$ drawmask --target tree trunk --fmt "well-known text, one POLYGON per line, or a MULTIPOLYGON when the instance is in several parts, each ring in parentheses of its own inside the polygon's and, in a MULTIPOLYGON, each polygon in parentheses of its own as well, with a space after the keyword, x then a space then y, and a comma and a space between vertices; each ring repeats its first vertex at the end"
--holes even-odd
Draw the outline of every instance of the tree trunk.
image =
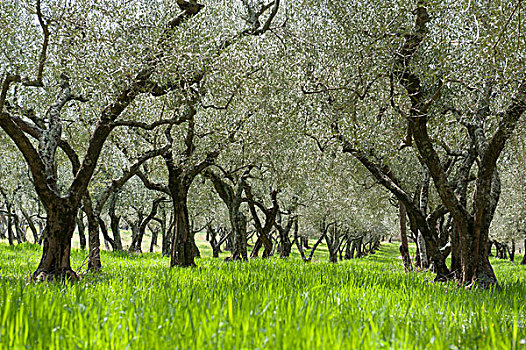
POLYGON ((5 239, 7 238, 6 234, 7 230, 6 224, 6 220, 4 216, 0 214, 0 239, 5 239))
POLYGON ((322 235, 321 235, 312 247, 311 251, 308 257, 305 261, 308 262, 312 261, 314 254, 317 248, 324 238, 326 236, 322 235))
POLYGON ((158 242, 159 228, 156 227, 152 228, 150 224, 149 227, 149 228, 152 234, 152 237, 149 251, 152 253, 154 252, 154 247, 158 245, 157 242, 158 242))
POLYGON ((132 222, 130 223, 130 227, 132 235, 132 241, 128 249, 129 252, 136 253, 141 253, 141 247, 138 243, 139 235, 139 229, 140 223, 142 220, 142 215, 139 215, 139 217, 138 222, 132 222))
POLYGON ((79 207, 73 207, 64 201, 57 200, 49 206, 47 213, 46 226, 43 236, 43 250, 40 262, 36 270, 33 275, 33 279, 38 280, 61 280, 65 279, 76 280, 79 278, 76 272, 71 269, 70 262, 71 240, 75 227, 75 218, 79 207))
POLYGON ((429 267, 429 261, 427 253, 426 243, 424 238, 421 232, 419 230, 417 238, 417 242, 419 249, 420 260, 422 269, 428 269, 429 267))
POLYGON ((85 229, 85 225, 83 219, 83 214, 81 210, 80 209, 76 219, 77 226, 79 237, 80 243, 80 247, 83 251, 86 247, 86 243, 85 229))
POLYGON ((13 231, 13 221, 11 213, 11 204, 10 206, 7 202, 6 204, 7 214, 7 233, 9 245, 14 245, 14 243, 15 235, 13 231))
POLYGON ((258 258, 259 252, 262 247, 263 247, 263 243, 260 237, 258 237, 251 252, 250 257, 252 259, 258 258))
POLYGON ((294 228, 294 232, 293 236, 296 237, 298 229, 298 221, 296 217, 290 217, 286 227, 283 228, 282 226, 277 224, 276 227, 277 227, 280 239, 280 258, 285 259, 289 257, 291 253, 293 243, 290 239, 290 232, 293 226, 294 228))
POLYGON ((20 244, 26 242, 27 242, 26 233, 26 227, 24 227, 24 225, 21 221, 19 216, 18 215, 14 209, 13 214, 13 218, 15 229, 17 242, 20 244))
POLYGON ((191 233, 190 237, 191 239, 192 244, 194 252, 194 257, 197 258, 201 258, 201 253, 196 243, 195 238, 195 233, 191 233))
POLYGON ((162 231, 163 232, 162 241, 162 256, 166 256, 170 255, 171 249, 171 238, 173 235, 174 222, 173 217, 171 217, 169 226, 162 231))
POLYGON ((45 226, 43 222, 44 221, 39 220, 37 223, 37 224, 39 228, 39 233, 38 244, 41 245, 43 241, 43 238, 45 230, 45 226))
POLYGON ((350 234, 347 238, 347 243, 345 249, 345 253, 344 258, 345 260, 349 260, 353 258, 351 249, 352 245, 352 242, 350 234))
POLYGON ((240 204, 234 203, 233 207, 229 211, 229 215, 232 226, 233 232, 234 230, 233 245, 232 260, 248 260, 247 239, 247 232, 246 228, 247 224, 247 220, 244 214, 239 211, 240 204))
POLYGON ((339 233, 335 224, 332 228, 332 231, 330 235, 325 231, 324 235, 329 253, 329 263, 337 263, 338 261, 339 236, 339 233))
POLYGON ((240 178, 236 189, 224 181, 212 171, 205 171, 204 176, 210 179, 216 191, 227 207, 229 214, 229 219, 233 233, 233 238, 227 241, 227 249, 232 248, 232 260, 248 260, 247 241, 247 220, 245 216, 240 210, 242 202, 242 195, 245 185, 246 178, 250 171, 249 167, 240 178))
POLYGON ((26 221, 29 226, 33 236, 34 242, 36 245, 37 243, 39 238, 38 235, 38 231, 31 217, 28 212, 22 209, 22 213, 26 221))
POLYGON ((356 249, 356 258, 360 258, 363 256, 362 247, 363 240, 363 236, 354 241, 356 249))
POLYGON ((524 254, 523 258, 521 262, 521 265, 526 265, 526 238, 523 243, 524 245, 523 244, 524 250, 524 254))
POLYGON ((196 266, 194 259, 194 245, 190 236, 190 227, 187 204, 187 197, 188 187, 175 183, 172 179, 170 186, 173 204, 174 214, 174 229, 171 246, 171 257, 170 266, 187 267, 191 267, 196 266))
POLYGON ((309 244, 309 237, 305 235, 303 236, 301 236, 301 243, 303 247, 303 248, 308 249, 310 249, 309 244))
POLYGON ((206 230, 207 228, 207 234, 206 238, 209 243, 210 243, 212 250, 213 254, 213 258, 218 258, 220 253, 220 245, 218 244, 217 237, 217 231, 213 228, 211 224, 208 224, 206 230))
POLYGON ((101 269, 100 246, 99 227, 99 223, 97 218, 94 214, 91 199, 87 193, 83 199, 83 208, 86 214, 88 223, 88 245, 89 249, 88 260, 88 271, 92 272, 96 272, 101 269))
POLYGON ((114 243, 114 250, 117 251, 122 251, 123 249, 122 241, 120 231, 120 219, 122 218, 114 214, 116 213, 110 211, 110 225, 112 232, 114 243))
POLYGON ((99 216, 97 221, 98 221, 100 229, 102 233, 106 244, 106 248, 109 249, 108 244, 110 245, 112 250, 115 251, 115 243, 113 239, 109 236, 109 232, 108 231, 107 226, 103 219, 99 216))
POLYGON ((403 261, 404 267, 406 272, 412 271, 413 267, 412 266, 411 259, 408 247, 407 232, 407 219, 406 210, 404 204, 399 200, 399 209, 400 227, 401 243, 399 248, 403 261))
POLYGON ((473 224, 471 221, 466 232, 460 232, 461 261, 462 283, 469 286, 478 285, 482 287, 488 287, 497 283, 497 280, 494 272, 489 260, 489 251, 487 242, 480 236, 485 234, 481 232, 476 233, 474 230, 473 224), (477 254, 473 254, 476 249, 477 254))

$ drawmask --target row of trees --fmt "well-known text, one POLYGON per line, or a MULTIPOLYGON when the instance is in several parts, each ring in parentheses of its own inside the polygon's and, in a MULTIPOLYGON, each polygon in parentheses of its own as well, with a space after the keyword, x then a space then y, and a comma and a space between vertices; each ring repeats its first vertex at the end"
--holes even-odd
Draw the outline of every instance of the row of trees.
MULTIPOLYGON (((194 231, 215 220, 232 231, 232 259, 247 259, 247 224, 255 230, 257 239, 252 254, 270 256, 277 236, 282 256, 286 256, 300 235, 312 230, 329 248, 331 261, 354 256, 365 236, 375 246, 378 237, 396 229, 399 215, 403 260, 410 269, 406 224, 418 244, 418 266, 432 265, 438 280, 455 279, 464 284, 494 285, 497 281, 488 258, 492 231, 502 241, 522 234, 520 205, 502 185, 513 183, 522 165, 516 151, 521 147, 522 126, 519 119, 526 109, 526 82, 524 78, 525 37, 520 30, 521 1, 505 5, 416 1, 333 3, 309 0, 288 3, 246 0, 230 3, 185 1, 146 3, 141 1, 80 3, 21 0, 0 4, 2 34, 0 113, 3 153, 9 154, 1 171, 22 175, 2 185, 8 219, 15 206, 29 222, 32 215, 45 222, 42 259, 34 274, 35 279, 77 277, 69 262, 73 231, 88 218, 89 269, 100 269, 99 230, 114 249, 123 248, 118 233, 122 216, 135 233, 131 249, 141 250, 141 241, 148 226, 164 238, 163 250, 171 255, 171 266, 193 266, 195 253, 194 231)), ((306 262, 313 256, 297 245, 306 262)))

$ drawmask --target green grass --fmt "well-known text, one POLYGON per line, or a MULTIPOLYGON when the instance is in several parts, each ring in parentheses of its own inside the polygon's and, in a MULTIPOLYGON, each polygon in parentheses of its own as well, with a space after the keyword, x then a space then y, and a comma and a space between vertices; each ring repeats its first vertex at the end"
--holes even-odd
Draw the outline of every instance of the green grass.
MULTIPOLYGON (((89 276, 79 283, 72 285, 41 283, 28 283, 28 276, 38 262, 41 248, 28 244, 12 247, 0 244, 0 349, 42 348, 79 349, 295 349, 416 348, 423 349, 488 348, 503 349, 526 348, 526 285, 526 268, 509 262, 495 261, 494 266, 502 287, 499 291, 465 290, 451 284, 435 284, 431 273, 403 273, 396 245, 384 244, 379 252, 366 258, 331 265, 324 262, 305 264, 296 258, 286 261, 276 259, 251 261, 243 263, 207 258, 198 260, 198 267, 191 269, 168 269, 168 260, 156 254, 133 255, 102 252, 104 268, 102 274, 89 276)), ((85 252, 75 250, 72 254, 73 266, 77 268, 85 257, 85 252)))

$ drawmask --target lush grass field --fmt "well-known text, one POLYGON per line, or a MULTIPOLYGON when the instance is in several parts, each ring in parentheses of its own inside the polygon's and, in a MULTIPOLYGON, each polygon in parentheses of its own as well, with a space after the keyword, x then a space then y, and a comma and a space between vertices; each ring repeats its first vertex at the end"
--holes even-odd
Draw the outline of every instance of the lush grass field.
MULTIPOLYGON (((417 273, 403 274, 395 245, 384 244, 379 252, 366 258, 330 265, 324 262, 306 264, 294 258, 288 261, 274 259, 235 263, 207 258, 198 260, 198 267, 193 269, 168 269, 168 260, 156 254, 132 255, 103 252, 104 271, 100 275, 90 276, 74 285, 28 283, 28 275, 36 266, 40 253, 39 247, 27 244, 13 247, 0 244, 0 349, 45 348, 70 349, 204 349, 209 348, 242 349, 283 348, 292 349, 418 348, 426 349, 487 348, 505 349, 526 348, 526 267, 497 260, 494 265, 503 289, 491 291, 479 290, 466 291, 454 285, 432 283, 432 274, 417 273)), ((73 251, 73 267, 81 266, 85 252, 73 251)))

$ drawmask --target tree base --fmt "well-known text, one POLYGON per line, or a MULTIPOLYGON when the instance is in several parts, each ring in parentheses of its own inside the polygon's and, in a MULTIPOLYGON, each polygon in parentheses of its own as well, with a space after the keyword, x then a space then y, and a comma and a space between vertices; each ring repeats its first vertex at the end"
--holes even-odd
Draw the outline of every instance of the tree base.
POLYGON ((181 263, 171 264, 171 268, 177 267, 182 268, 190 268, 197 267, 196 263, 192 261, 192 262, 185 263, 181 263))
POLYGON ((66 268, 62 269, 57 269, 53 271, 38 270, 34 273, 32 277, 32 281, 37 282, 66 282, 64 281, 73 282, 77 282, 81 280, 81 276, 74 271, 70 268, 66 268))

